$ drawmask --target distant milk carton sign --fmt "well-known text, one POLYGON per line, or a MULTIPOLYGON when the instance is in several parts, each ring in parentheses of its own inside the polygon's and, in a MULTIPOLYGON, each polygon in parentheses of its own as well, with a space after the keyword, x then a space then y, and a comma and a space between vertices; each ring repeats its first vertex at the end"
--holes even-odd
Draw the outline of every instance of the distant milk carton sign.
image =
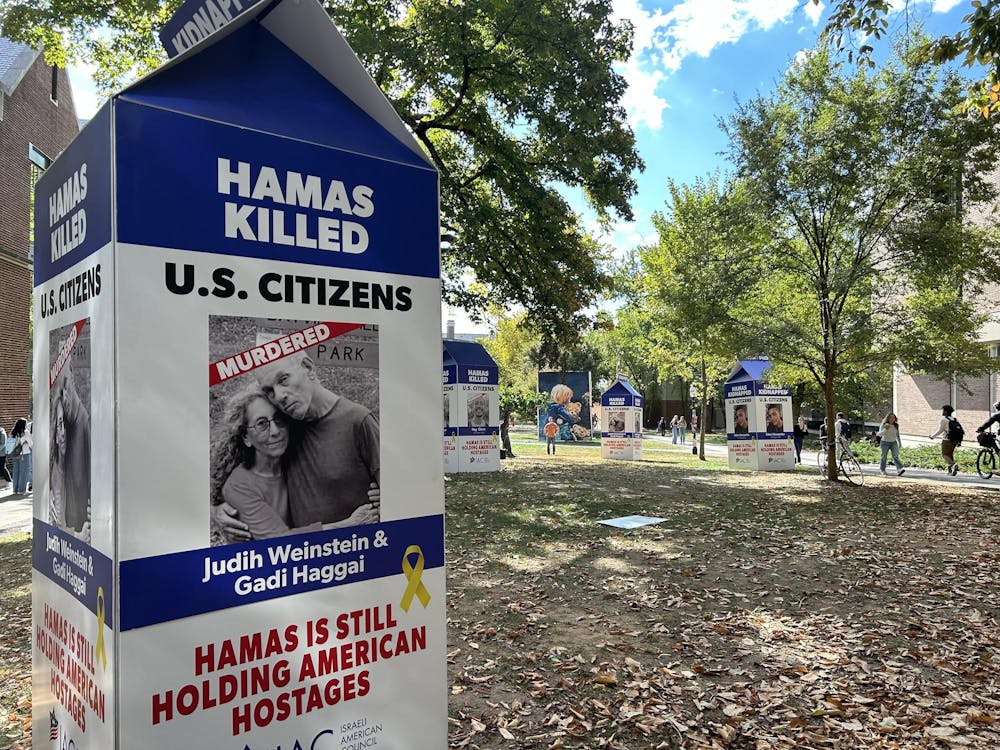
MULTIPOLYGON (((37 183, 34 318, 33 738, 33 748, 96 750, 147 748, 444 748, 447 744, 443 467, 434 436, 441 428, 440 284, 437 171, 314 0, 281 0, 264 4, 203 0, 167 26, 180 54, 157 71, 111 98, 37 183)), ((496 377, 477 366, 457 378, 456 407, 490 451, 496 441, 496 377)))

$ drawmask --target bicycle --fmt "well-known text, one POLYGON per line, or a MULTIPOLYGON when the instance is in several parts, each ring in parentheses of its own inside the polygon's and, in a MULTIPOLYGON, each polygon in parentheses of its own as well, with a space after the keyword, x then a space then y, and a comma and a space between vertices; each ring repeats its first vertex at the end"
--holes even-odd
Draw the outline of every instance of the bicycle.
MULTIPOLYGON (((837 457, 838 471, 849 483, 859 486, 864 485, 864 472, 846 439, 842 436, 837 438, 838 444, 837 457)), ((827 451, 821 442, 821 450, 817 456, 818 468, 822 471, 826 470, 827 451)))
POLYGON ((998 446, 995 434, 988 431, 977 434, 977 440, 981 447, 976 460, 977 471, 980 477, 984 479, 989 479, 995 474, 1000 474, 998 471, 998 463, 1000 463, 1000 446, 998 446))

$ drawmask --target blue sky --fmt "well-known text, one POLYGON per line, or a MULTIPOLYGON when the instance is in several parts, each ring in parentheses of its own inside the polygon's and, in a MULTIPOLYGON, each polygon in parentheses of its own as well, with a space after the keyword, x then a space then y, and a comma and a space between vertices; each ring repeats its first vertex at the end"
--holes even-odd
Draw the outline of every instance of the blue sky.
MULTIPOLYGON (((633 58, 623 72, 630 85, 625 102, 646 169, 638 178, 638 193, 633 203, 635 222, 618 224, 605 239, 619 254, 654 237, 651 220, 653 211, 663 210, 668 177, 684 183, 727 166, 722 154, 727 144, 717 122, 733 111, 736 103, 770 91, 795 56, 814 46, 829 12, 829 5, 800 0, 683 0, 679 2, 656 2, 652 0, 614 0, 618 16, 630 19, 636 28, 633 58)), ((922 23, 930 33, 955 33, 971 3, 957 0, 894 0, 895 11, 890 16, 890 31, 904 31, 907 24, 922 23)))
MULTIPOLYGON (((814 46, 829 12, 828 4, 798 0, 613 0, 616 15, 631 20, 636 31, 633 58, 621 70, 629 85, 624 104, 647 170, 638 176, 638 192, 633 201, 635 221, 617 223, 608 234, 600 234, 596 225, 590 227, 620 256, 633 247, 654 238, 651 218, 654 211, 663 210, 668 177, 684 183, 727 166, 721 153, 727 146, 717 122, 733 111, 735 103, 769 91, 795 56, 814 46)), ((891 0, 896 9, 890 16, 890 31, 902 31, 907 24, 922 23, 931 34, 954 33, 971 6, 968 0, 891 0)), ((89 118, 100 104, 85 70, 71 69, 70 74, 79 116, 89 118)), ((444 316, 458 318, 458 330, 482 330, 482 326, 471 325, 460 311, 447 310, 444 316)), ((571 201, 586 218, 583 200, 570 194, 571 201)))

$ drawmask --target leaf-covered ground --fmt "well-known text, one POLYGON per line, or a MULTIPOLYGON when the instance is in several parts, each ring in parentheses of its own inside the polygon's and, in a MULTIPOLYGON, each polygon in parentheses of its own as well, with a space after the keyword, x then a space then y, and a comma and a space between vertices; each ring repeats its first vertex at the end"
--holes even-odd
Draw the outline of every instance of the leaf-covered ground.
POLYGON ((620 748, 837 748, 1000 747, 1000 633, 997 625, 1000 561, 998 495, 917 482, 871 479, 864 488, 831 487, 814 472, 762 474, 731 473, 721 463, 707 466, 679 454, 652 453, 642 464, 598 462, 595 449, 567 449, 552 460, 539 455, 506 462, 501 476, 457 475, 448 484, 451 747, 620 748), (628 532, 594 524, 598 519, 642 513, 668 519, 662 524, 628 532))
MULTIPOLYGON (((525 441, 499 474, 453 475, 446 484, 449 586, 450 747, 455 748, 896 748, 1000 748, 1000 634, 997 597, 1000 587, 1000 494, 927 483, 870 478, 863 488, 828 485, 815 470, 758 475, 730 472, 722 461, 698 462, 689 455, 651 450, 643 463, 601 462, 596 447, 564 446, 554 459, 525 441), (665 523, 628 532, 595 524, 598 519, 634 514, 663 516, 665 523)), ((0 592, 0 747, 29 748, 29 546, 24 534, 1 540, 0 557, 5 582, 0 592)))

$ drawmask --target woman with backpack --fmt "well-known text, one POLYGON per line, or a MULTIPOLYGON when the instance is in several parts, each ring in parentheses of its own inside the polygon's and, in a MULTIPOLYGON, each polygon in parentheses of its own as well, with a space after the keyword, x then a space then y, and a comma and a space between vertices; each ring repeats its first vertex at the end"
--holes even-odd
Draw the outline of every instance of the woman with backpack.
POLYGON ((21 418, 16 421, 11 434, 15 444, 10 452, 13 464, 13 470, 14 494, 25 494, 28 482, 31 460, 31 437, 27 430, 27 419, 21 418))
POLYGON ((947 404, 942 406, 942 413, 937 431, 928 436, 930 440, 942 435, 941 448, 941 453, 946 465, 946 472, 952 476, 956 476, 958 472, 958 467, 954 457, 954 449, 961 444, 964 431, 961 425, 954 416, 954 408, 947 404))

